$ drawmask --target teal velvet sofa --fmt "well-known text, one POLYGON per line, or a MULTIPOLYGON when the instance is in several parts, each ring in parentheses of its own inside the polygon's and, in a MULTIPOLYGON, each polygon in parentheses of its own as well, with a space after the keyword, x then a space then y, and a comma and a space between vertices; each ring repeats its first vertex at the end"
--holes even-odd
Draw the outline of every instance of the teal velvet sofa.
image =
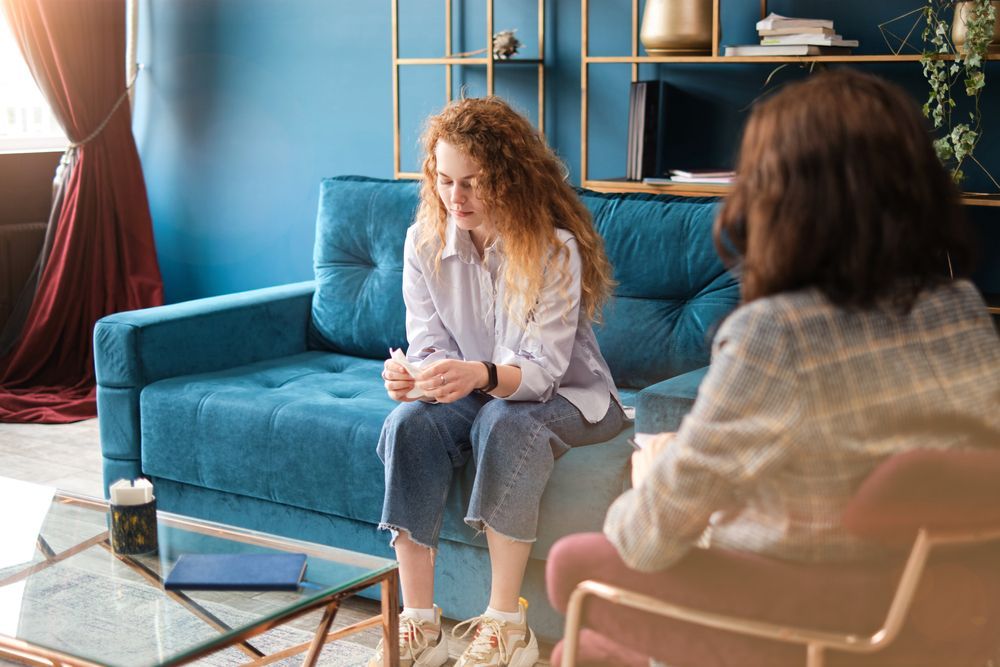
MULTIPOLYGON (((346 176, 321 182, 314 257, 315 280, 112 315, 98 321, 94 334, 98 403, 105 483, 143 475, 153 480, 160 509, 390 557, 387 533, 377 531, 383 495, 383 468, 374 451, 383 419, 396 405, 385 394, 379 372, 391 346, 405 346, 404 307, 401 290, 403 240, 417 207, 418 183, 346 176)), ((674 429, 691 404, 709 358, 710 339, 716 325, 738 302, 738 285, 719 262, 710 235, 716 204, 713 200, 581 191, 614 266, 618 286, 596 334, 626 404, 636 406, 639 431, 674 429)), ((538 541, 534 544, 524 589, 535 631, 549 639, 561 636, 561 620, 547 604, 543 579, 545 557, 554 541, 571 532, 599 530, 608 504, 629 485, 630 428, 611 441, 574 449, 559 459, 541 504, 538 541)), ((437 599, 447 616, 460 619, 480 613, 487 602, 489 565, 485 541, 462 522, 473 470, 468 469, 454 478, 437 561, 437 599)))

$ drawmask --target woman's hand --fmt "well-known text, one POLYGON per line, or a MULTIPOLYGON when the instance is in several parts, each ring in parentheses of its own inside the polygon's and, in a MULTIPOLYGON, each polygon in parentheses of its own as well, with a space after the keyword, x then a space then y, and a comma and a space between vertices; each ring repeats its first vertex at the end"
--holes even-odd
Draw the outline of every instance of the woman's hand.
POLYGON ((415 381, 401 365, 391 359, 387 359, 384 363, 384 367, 382 372, 382 376, 386 390, 391 399, 401 402, 411 402, 417 399, 407 397, 407 394, 415 387, 415 381))
POLYGON ((433 363, 422 371, 416 383, 417 387, 421 389, 426 397, 435 399, 440 403, 448 403, 456 401, 467 396, 477 388, 485 385, 488 380, 488 371, 483 363, 476 361, 465 361, 450 359, 445 359, 433 363))
POLYGON ((649 438, 643 447, 632 454, 631 462, 632 466, 631 478, 633 488, 637 488, 648 475, 654 464, 657 457, 677 434, 673 432, 663 432, 649 438))

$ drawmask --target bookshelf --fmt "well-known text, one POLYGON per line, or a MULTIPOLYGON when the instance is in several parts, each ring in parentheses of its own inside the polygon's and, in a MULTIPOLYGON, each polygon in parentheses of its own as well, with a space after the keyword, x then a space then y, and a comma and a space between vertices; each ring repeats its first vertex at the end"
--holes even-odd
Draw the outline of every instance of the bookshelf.
MULTIPOLYGON (((719 55, 721 44, 721 27, 720 14, 722 0, 713 0, 712 55, 694 56, 640 56, 639 27, 639 0, 631 0, 631 54, 622 56, 589 56, 589 0, 581 0, 581 143, 580 178, 582 187, 602 192, 639 192, 671 194, 681 196, 725 196, 729 186, 721 185, 701 185, 688 183, 659 185, 648 185, 641 182, 618 179, 599 180, 589 178, 588 151, 589 121, 588 112, 588 80, 590 66, 606 64, 631 64, 631 81, 638 81, 640 64, 725 64, 748 63, 759 64, 812 63, 919 63, 921 54, 879 55, 859 55, 728 57, 719 55)), ((962 193, 961 201, 965 206, 1000 207, 1000 194, 962 193)), ((768 0, 760 0, 760 15, 763 19, 768 13, 768 0)), ((993 61, 1000 60, 1000 54, 992 54, 987 58, 993 61)))
POLYGON ((411 66, 445 66, 445 104, 453 99, 453 68, 466 66, 484 67, 486 71, 486 92, 490 95, 494 94, 494 78, 497 68, 534 67, 537 73, 538 116, 537 127, 544 134, 545 69, 544 65, 545 43, 545 0, 537 0, 537 58, 520 58, 498 59, 493 56, 492 47, 494 30, 494 0, 486 0, 485 42, 486 54, 480 57, 455 55, 452 46, 453 0, 444 0, 445 28, 444 32, 443 57, 399 57, 399 0, 392 0, 391 7, 393 112, 393 144, 394 178, 405 178, 420 179, 421 173, 402 171, 400 144, 401 127, 400 120, 400 68, 411 66))

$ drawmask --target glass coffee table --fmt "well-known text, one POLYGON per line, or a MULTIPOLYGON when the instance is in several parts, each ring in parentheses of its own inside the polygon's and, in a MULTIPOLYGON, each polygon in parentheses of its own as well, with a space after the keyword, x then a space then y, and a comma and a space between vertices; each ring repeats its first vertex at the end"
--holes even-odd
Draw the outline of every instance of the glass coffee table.
POLYGON ((396 561, 161 512, 157 513, 158 553, 130 556, 114 554, 109 542, 107 502, 0 477, 0 653, 1 657, 31 664, 106 665, 128 667, 184 664, 226 649, 239 651, 242 664, 267 665, 304 653, 303 665, 314 665, 326 643, 377 625, 382 627, 387 664, 398 665, 398 577, 396 561), (185 553, 269 553, 292 552, 307 554, 307 570, 298 591, 191 591, 165 590, 162 582, 178 557, 185 553), (381 586, 381 615, 330 631, 339 606, 345 598, 373 585, 381 586), (292 628, 288 622, 314 610, 324 610, 315 629, 292 628), (260 642, 276 633, 283 633, 283 645, 271 651, 260 642))

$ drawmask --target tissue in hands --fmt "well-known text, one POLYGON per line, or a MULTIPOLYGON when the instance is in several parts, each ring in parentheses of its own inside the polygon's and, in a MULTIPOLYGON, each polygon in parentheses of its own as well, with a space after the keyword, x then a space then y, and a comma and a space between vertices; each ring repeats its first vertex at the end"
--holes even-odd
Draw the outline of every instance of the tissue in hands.
MULTIPOLYGON (((410 376, 415 379, 419 372, 419 368, 409 361, 401 349, 396 349, 390 348, 390 357, 405 369, 410 376)), ((408 392, 406 398, 416 399, 423 396, 423 391, 416 386, 408 392)))

